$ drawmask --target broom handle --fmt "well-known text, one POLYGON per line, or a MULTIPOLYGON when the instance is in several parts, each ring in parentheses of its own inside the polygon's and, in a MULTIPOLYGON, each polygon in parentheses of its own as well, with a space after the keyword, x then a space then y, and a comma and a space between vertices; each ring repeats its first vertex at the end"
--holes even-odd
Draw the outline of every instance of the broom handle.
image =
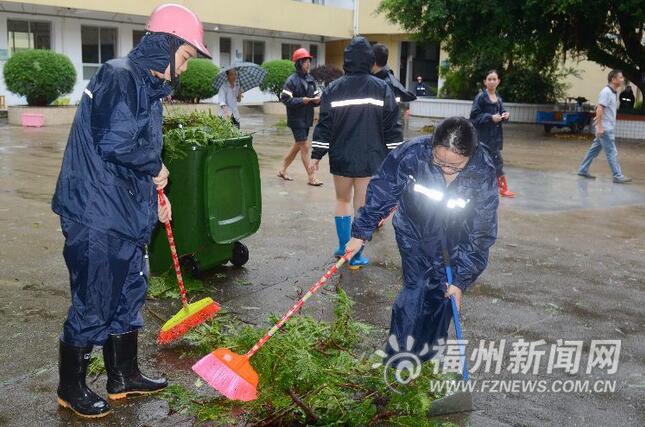
MULTIPOLYGON (((174 267, 180 292, 181 299, 184 309, 188 309, 188 303, 186 295, 186 292, 182 275, 178 256, 171 226, 170 222, 167 222, 164 224, 174 267)), ((157 189, 158 196, 160 205, 164 207, 166 206, 165 195, 163 189, 157 189)))
POLYGON ((308 290, 306 294, 297 301, 293 306, 245 355, 248 359, 255 354, 292 316, 298 312, 305 302, 325 284, 341 267, 348 259, 348 253, 346 253, 308 290))

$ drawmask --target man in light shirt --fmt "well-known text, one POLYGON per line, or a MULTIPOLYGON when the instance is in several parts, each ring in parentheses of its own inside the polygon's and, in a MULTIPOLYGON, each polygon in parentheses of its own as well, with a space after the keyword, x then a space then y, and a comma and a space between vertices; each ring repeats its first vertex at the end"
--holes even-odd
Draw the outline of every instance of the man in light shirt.
POLYGON ((595 127, 595 138, 580 166, 578 173, 579 176, 589 179, 595 179, 595 177, 589 173, 589 169, 594 159, 597 157, 601 150, 604 150, 613 175, 613 182, 620 184, 631 182, 631 179, 624 176, 621 171, 620 165, 617 158, 617 151, 615 143, 615 135, 614 131, 616 123, 617 103, 617 93, 624 83, 624 77, 621 70, 612 70, 608 75, 608 85, 603 88, 600 93, 594 121, 595 127))
POLYGON ((226 118, 231 120, 232 123, 238 128, 240 128, 240 116, 237 104, 241 101, 242 96, 239 84, 237 82, 237 73, 235 69, 231 69, 227 71, 227 81, 219 88, 219 103, 221 110, 221 115, 226 118))

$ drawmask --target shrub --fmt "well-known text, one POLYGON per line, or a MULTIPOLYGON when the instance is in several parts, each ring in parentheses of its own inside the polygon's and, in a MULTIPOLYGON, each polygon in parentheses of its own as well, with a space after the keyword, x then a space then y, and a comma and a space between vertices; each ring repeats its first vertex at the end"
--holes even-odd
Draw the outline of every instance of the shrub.
POLYGON ((76 79, 76 71, 71 61, 65 55, 48 50, 25 50, 13 54, 6 63, 4 67, 4 78, 8 91, 26 97, 29 106, 47 106, 61 96, 72 92, 76 79))
POLYGON ((571 69, 561 70, 555 67, 550 68, 544 67, 539 69, 529 64, 517 63, 512 66, 503 67, 488 63, 484 64, 473 63, 468 67, 454 67, 445 61, 440 67, 440 75, 444 80, 440 93, 440 97, 445 98, 472 100, 480 90, 484 89, 483 82, 485 72, 492 68, 499 70, 501 81, 498 91, 506 102, 535 103, 552 103, 565 97, 567 87, 564 80, 567 75, 576 75, 575 71, 571 69))
POLYGON ((324 87, 333 81, 344 75, 343 71, 336 67, 332 65, 321 65, 316 67, 311 70, 311 74, 314 78, 320 85, 324 87))
POLYGON ((180 85, 174 94, 174 98, 186 102, 197 103, 202 99, 206 99, 212 97, 217 94, 217 90, 213 86, 214 77, 219 73, 219 69, 211 60, 204 58, 196 58, 189 60, 186 71, 180 75, 180 85))
POLYGON ((273 93, 278 99, 282 91, 284 84, 287 79, 295 70, 293 63, 288 60, 273 60, 271 61, 267 61, 261 65, 267 72, 267 74, 263 81, 260 85, 260 89, 265 92, 273 93))

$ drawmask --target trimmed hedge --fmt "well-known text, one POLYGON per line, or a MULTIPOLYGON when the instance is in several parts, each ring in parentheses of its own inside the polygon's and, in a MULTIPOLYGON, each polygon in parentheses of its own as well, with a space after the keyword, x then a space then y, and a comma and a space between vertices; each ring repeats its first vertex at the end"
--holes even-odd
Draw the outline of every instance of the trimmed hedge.
POLYGON ((287 79, 295 70, 294 64, 288 60, 274 60, 265 62, 261 65, 267 72, 267 74, 260 86, 261 91, 272 93, 279 98, 287 79))
POLYGON ((173 95, 174 98, 184 102, 197 103, 202 99, 206 99, 212 97, 217 94, 217 90, 213 86, 213 81, 219 72, 219 68, 210 60, 205 58, 195 58, 188 61, 187 69, 180 75, 180 85, 173 95))
POLYGON ((29 106, 46 106, 53 102, 60 97, 69 93, 73 90, 76 79, 76 71, 72 63, 67 56, 48 50, 27 50, 13 53, 4 66, 4 78, 7 89, 14 94, 26 97, 29 106))

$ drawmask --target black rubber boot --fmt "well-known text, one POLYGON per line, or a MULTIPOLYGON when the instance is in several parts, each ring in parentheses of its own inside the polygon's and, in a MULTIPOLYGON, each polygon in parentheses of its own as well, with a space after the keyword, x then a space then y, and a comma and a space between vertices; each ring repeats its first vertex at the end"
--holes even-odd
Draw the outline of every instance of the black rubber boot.
POLYGON ((59 384, 57 392, 58 402, 62 407, 68 408, 81 417, 90 418, 97 418, 105 416, 110 412, 109 404, 102 398, 86 386, 86 378, 87 368, 89 364, 92 347, 76 347, 68 345, 60 341, 59 350, 59 384))
POLYGON ((129 333, 117 335, 109 335, 108 339, 103 348, 104 360, 108 378, 107 385, 108 397, 113 400, 125 398, 131 395, 137 395, 153 393, 165 388, 168 384, 165 378, 153 379, 147 377, 140 372, 137 361, 138 331, 134 331, 129 333))

